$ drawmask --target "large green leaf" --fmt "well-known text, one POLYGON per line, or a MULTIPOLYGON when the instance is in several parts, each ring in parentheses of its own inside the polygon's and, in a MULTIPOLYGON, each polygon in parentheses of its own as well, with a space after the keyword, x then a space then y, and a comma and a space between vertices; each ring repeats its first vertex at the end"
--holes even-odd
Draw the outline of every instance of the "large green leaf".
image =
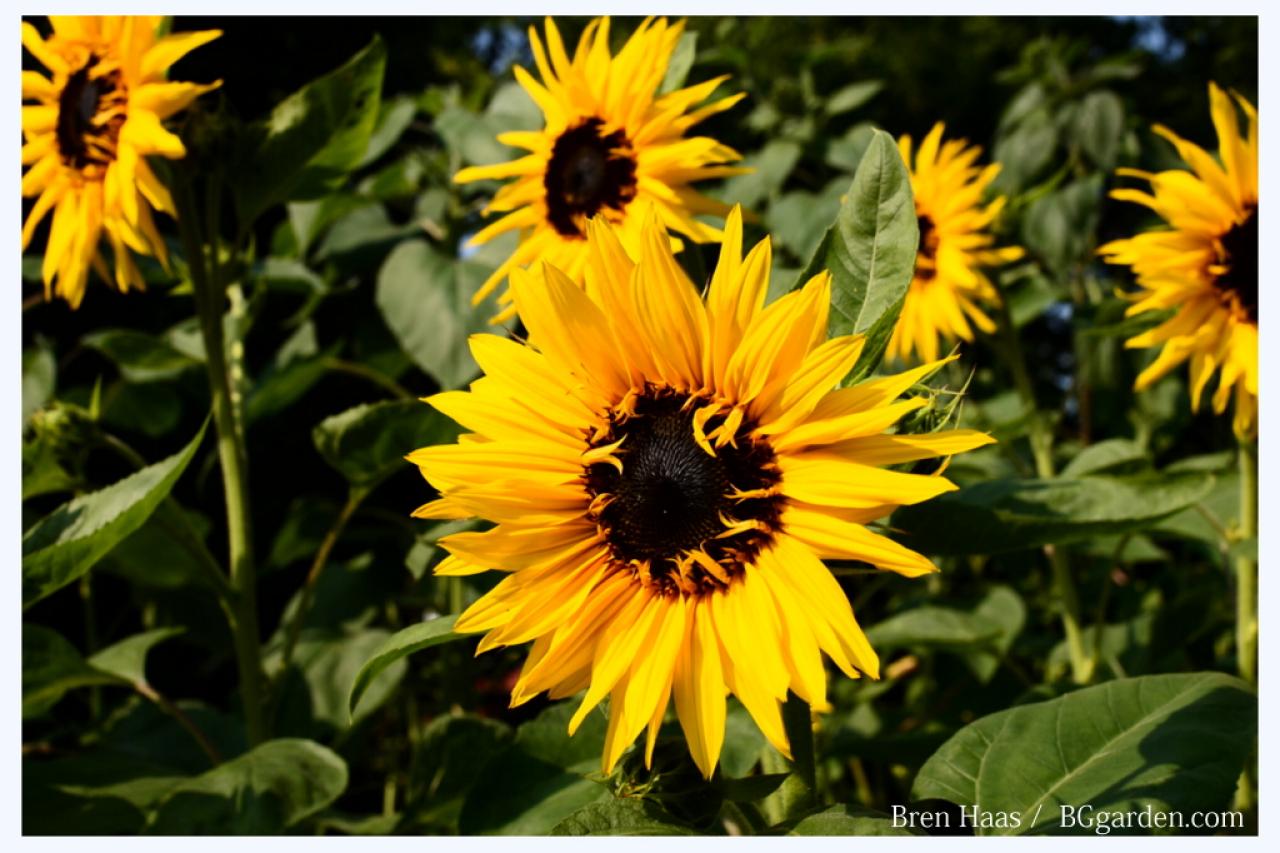
POLYGON ((1216 672, 1149 676, 1113 681, 1047 701, 1008 709, 983 718, 956 733, 921 769, 912 788, 913 799, 940 798, 987 813, 1018 815, 1017 825, 976 827, 981 835, 1092 831, 1078 819, 1104 811, 1136 812, 1151 806, 1156 813, 1219 810, 1229 805, 1239 775, 1255 743, 1257 696, 1242 681, 1216 672))
POLYGON ((511 743, 515 732, 502 722, 474 715, 441 715, 426 726, 411 765, 412 769, 404 809, 416 826, 424 831, 446 829, 456 833, 459 813, 466 797, 478 781, 487 762, 511 743))
POLYGON ((1024 245, 1044 262, 1060 279, 1064 279, 1092 247, 1093 235, 1097 227, 1104 191, 1103 173, 1098 172, 1088 177, 1077 180, 1039 198, 1027 209, 1021 228, 1024 245))
POLYGON ((88 663, 95 668, 131 683, 146 683, 145 666, 147 655, 153 647, 166 640, 183 633, 186 629, 179 627, 156 629, 132 636, 98 652, 89 658, 88 663))
POLYGON ((338 755, 317 743, 300 739, 280 739, 263 743, 249 752, 201 775, 178 784, 160 806, 147 830, 151 835, 254 835, 277 834, 331 804, 346 788, 348 776, 346 764, 338 755))
POLYGON ((22 629, 22 702, 24 718, 38 716, 56 704, 68 690, 82 687, 123 683, 118 677, 89 665, 70 642, 53 630, 34 624, 23 624, 22 629))
POLYGON ((413 625, 400 631, 389 637, 370 655, 357 673, 352 683, 347 706, 353 714, 364 693, 381 673, 411 653, 427 648, 460 639, 465 636, 453 633, 454 616, 446 616, 413 625))
POLYGON ((123 377, 129 382, 146 382, 174 378, 187 369, 198 366, 198 362, 176 348, 164 338, 129 329, 104 329, 85 336, 82 340, 85 345, 101 353, 114 362, 123 377))
POLYGON ((279 103, 268 118, 253 127, 252 149, 234 172, 237 207, 242 227, 246 227, 259 213, 277 202, 320 197, 363 160, 378 118, 386 52, 380 37, 339 68, 311 82, 279 103))
POLYGON ((1082 149, 1100 170, 1110 170, 1115 164, 1124 128, 1124 108, 1120 98, 1113 92, 1106 89, 1089 93, 1080 101, 1075 118, 1075 135, 1082 149))
POLYGON ((692 829, 679 823, 657 804, 649 800, 628 798, 617 798, 587 805, 553 827, 549 833, 554 836, 586 836, 590 835, 627 836, 698 835, 692 829))
POLYGON ((888 344, 912 278, 919 235, 909 175, 894 142, 888 134, 877 129, 873 135, 835 221, 794 285, 798 287, 824 269, 832 274, 832 300, 829 327, 832 336, 859 333, 867 335, 866 345, 848 380, 853 381, 870 373, 877 366, 888 344))
POLYGON ((317 638, 305 637, 299 641, 291 662, 300 672, 306 695, 305 699, 311 719, 340 730, 374 712, 392 696, 402 680, 407 668, 403 660, 394 661, 382 670, 364 689, 358 704, 348 707, 351 687, 364 664, 392 635, 384 629, 367 629, 354 634, 317 638))
POLYGON ((409 240, 397 246, 386 259, 378 273, 376 291, 376 301, 384 319, 405 352, 423 370, 432 376, 445 388, 457 388, 479 372, 466 343, 470 335, 485 331, 502 331, 488 322, 499 311, 492 297, 477 306, 471 305, 471 298, 490 271, 482 264, 448 258, 422 240, 409 240))
POLYGON ((850 805, 836 805, 783 827, 787 835, 796 836, 909 836, 922 834, 896 824, 892 816, 879 812, 850 805))
POLYGON ((459 830, 464 834, 506 834, 525 835, 546 833, 587 804, 614 799, 611 790, 598 781, 606 722, 604 715, 598 712, 589 714, 573 738, 567 734, 568 721, 576 708, 575 702, 562 702, 551 706, 535 719, 520 726, 513 745, 487 762, 464 804, 459 820, 459 830))
POLYGON ((49 835, 64 836, 72 832, 78 835, 136 835, 145 825, 147 813, 176 785, 184 781, 185 774, 130 753, 107 748, 96 747, 88 750, 40 760, 25 759, 22 766, 22 830, 24 835, 49 835))
POLYGON ((1120 438, 1112 438, 1087 446, 1074 456, 1062 470, 1061 477, 1072 478, 1107 471, 1126 466, 1142 466, 1148 459, 1146 451, 1138 444, 1130 439, 1120 438))
POLYGON ((1143 474, 1125 477, 1092 476, 1075 479, 998 479, 963 488, 922 504, 899 509, 892 518, 893 528, 903 531, 903 543, 920 552, 935 554, 990 554, 1086 540, 1097 536, 1137 531, 1200 500, 1212 490, 1213 476, 1198 472, 1171 474, 1143 474))
POLYGON ((396 400, 360 405, 326 419, 313 429, 313 439, 320 454, 354 486, 368 486, 407 466, 404 457, 417 448, 452 441, 459 431, 456 424, 430 406, 418 400, 396 400))
POLYGON ((145 468, 103 490, 78 497, 60 507, 35 525, 24 535, 22 545, 23 607, 28 606, 79 578, 127 536, 139 528, 168 494, 192 458, 204 435, 207 422, 185 448, 169 458, 145 468))
POLYGON ((906 610, 870 627, 867 632, 868 638, 877 649, 900 648, 942 649, 964 655, 966 662, 982 682, 988 680, 1022 628, 1026 617, 1026 609, 1020 596, 1008 586, 994 584, 979 602, 969 609, 931 604, 906 610))
POLYGON ((851 111, 865 104, 881 90, 884 84, 877 80, 867 80, 848 84, 830 95, 826 100, 824 107, 828 115, 836 115, 851 111))

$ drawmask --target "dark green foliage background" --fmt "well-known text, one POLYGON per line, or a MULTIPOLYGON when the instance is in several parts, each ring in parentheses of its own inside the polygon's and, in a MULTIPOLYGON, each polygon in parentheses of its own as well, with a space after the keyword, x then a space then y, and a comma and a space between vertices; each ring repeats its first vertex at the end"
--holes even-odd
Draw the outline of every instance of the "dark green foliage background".
MULTIPOLYGON (((473 366, 457 354, 488 315, 465 299, 502 257, 503 245, 458 258, 492 186, 457 188, 448 179, 460 166, 507 157, 492 132, 538 119, 511 85, 510 63, 531 64, 521 20, 464 18, 177 18, 174 29, 222 28, 225 36, 178 64, 175 79, 225 80, 183 120, 195 156, 217 161, 282 98, 380 39, 387 58, 370 154, 303 202, 272 206, 252 223, 223 221, 225 237, 242 228, 256 258, 245 274, 243 379, 264 657, 272 671, 315 554, 354 490, 359 502, 322 566, 291 666, 275 684, 271 753, 246 755, 214 771, 189 734, 127 685, 140 679, 179 705, 226 760, 245 752, 227 622, 159 514, 129 536, 87 575, 24 611, 24 690, 40 688, 24 724, 24 830, 30 833, 167 832, 433 833, 886 832, 883 811, 941 793, 917 772, 952 735, 977 719, 1072 691, 1044 543, 1067 543, 1101 684, 1146 675, 1233 671, 1233 595, 1226 560, 1236 512, 1234 445, 1227 420, 1190 412, 1181 373, 1136 397, 1131 381, 1152 354, 1122 350, 1124 272, 1096 262, 1096 245, 1152 223, 1142 208, 1103 200, 1117 166, 1170 166, 1170 151, 1148 128, 1157 121, 1212 149, 1207 80, 1257 98, 1257 24, 1254 18, 690 18, 698 42, 691 82, 727 72, 749 98, 702 128, 745 154, 758 171, 708 191, 760 214, 747 240, 775 237, 774 294, 791 285, 833 220, 874 126, 919 138, 938 119, 1007 164, 997 188, 1011 197, 1000 239, 1026 246, 1029 256, 1000 275, 1065 483, 1035 485, 1028 427, 1000 341, 979 339, 930 384, 947 390, 912 428, 928 430, 947 417, 994 434, 1001 444, 955 459, 947 475, 973 490, 895 516, 890 526, 905 543, 939 558, 942 574, 915 581, 838 566, 846 590, 890 674, 877 684, 831 679, 834 707, 817 732, 819 793, 829 810, 806 817, 782 812, 777 760, 739 707, 731 713, 722 773, 710 784, 697 778, 673 725, 650 774, 633 755, 611 781, 597 774, 603 717, 594 714, 575 740, 563 737, 569 706, 539 699, 512 711, 506 702, 523 650, 472 656, 474 640, 448 643, 393 662, 367 688, 352 722, 346 704, 357 670, 394 631, 458 609, 494 583, 486 575, 449 583, 431 577, 436 529, 407 515, 432 494, 402 454, 455 433, 413 398, 466 383, 473 366), (129 671, 81 659, 143 631, 171 627, 129 671), (235 762, 255 762, 246 788, 235 762), (968 387, 958 412, 949 393, 968 387)), ((135 470, 121 444, 152 464, 181 451, 209 414, 206 375, 190 348, 192 303, 180 280, 148 263, 149 292, 121 297, 94 280, 79 312, 37 299, 40 235, 23 263, 24 531, 76 494, 112 484, 135 470), (100 419, 87 420, 98 386, 100 419)), ((1240 736, 1215 754, 1238 771, 1252 748, 1253 709, 1236 683, 1178 681, 1165 711, 1193 738, 1230 716, 1240 736)), ((219 561, 225 559, 226 526, 216 454, 206 438, 171 494, 180 513, 219 561)), ((1225 808, 1219 787, 1150 794, 1159 803, 1225 808)), ((715 264, 715 247, 692 248, 682 259, 697 278, 715 264)), ((570 42, 586 21, 560 21, 570 42)), ((1190 768, 1206 756, 1176 753, 1190 768)))

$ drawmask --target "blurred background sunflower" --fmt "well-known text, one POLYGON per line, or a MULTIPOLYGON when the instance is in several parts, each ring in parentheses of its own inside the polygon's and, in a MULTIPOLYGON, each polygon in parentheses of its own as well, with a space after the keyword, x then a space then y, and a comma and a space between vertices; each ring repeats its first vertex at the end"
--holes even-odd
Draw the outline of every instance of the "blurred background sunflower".
MULTIPOLYGON (((541 131, 510 131, 497 136, 499 142, 528 151, 526 156, 505 163, 465 168, 453 178, 459 183, 514 178, 488 201, 485 212, 503 215, 472 237, 472 244, 482 244, 505 232, 518 231, 521 239, 515 252, 488 277, 474 297, 479 303, 515 269, 537 260, 551 263, 580 283, 586 258, 586 222, 596 214, 620 225, 624 242, 634 249, 638 244, 640 201, 655 208, 666 229, 699 243, 719 241, 720 230, 696 217, 706 214, 723 215, 728 207, 692 189, 692 183, 742 172, 726 164, 741 158, 737 152, 709 136, 685 136, 698 122, 732 107, 745 96, 740 93, 710 100, 729 75, 671 91, 660 92, 685 26, 648 18, 639 24, 616 55, 611 54, 609 18, 594 19, 584 30, 571 60, 555 23, 549 17, 545 22, 546 46, 533 26, 527 32, 541 84, 519 65, 513 69, 517 80, 541 109, 546 123, 541 131)), ((516 313, 506 292, 498 300, 505 307, 495 320, 506 320, 516 313)))
POLYGON ((1258 383, 1259 261, 1258 188, 1258 114, 1251 102, 1236 93, 1229 94, 1210 82, 1211 115, 1218 139, 1218 158, 1159 123, 1153 130, 1173 145, 1187 168, 1153 172, 1132 168, 1120 169, 1118 174, 1148 181, 1151 192, 1125 188, 1112 190, 1111 197, 1147 206, 1168 225, 1107 243, 1098 250, 1110 263, 1130 265, 1141 289, 1126 312, 1129 317, 1153 313, 1164 320, 1151 329, 1126 340, 1126 347, 1162 347, 1158 357, 1138 376, 1134 388, 1142 392, 1183 362, 1190 362, 1192 410, 1198 409, 1206 386, 1216 373, 1220 379, 1211 401, 1215 413, 1222 414, 1234 398, 1233 429, 1244 439, 1256 432, 1258 383), (1246 117, 1246 130, 1242 135, 1238 110, 1246 117))
POLYGON ((941 343, 945 345, 958 340, 972 342, 974 327, 989 335, 997 328, 987 313, 1000 296, 981 268, 1001 265, 1020 259, 1024 253, 1020 247, 995 248, 991 226, 1006 204, 1002 195, 984 203, 983 196, 1000 171, 1000 164, 975 165, 983 150, 956 138, 943 143, 944 123, 938 122, 914 151, 910 135, 899 138, 899 149, 910 171, 920 235, 914 276, 885 357, 905 362, 915 359, 936 361, 941 343))
POLYGON ((167 249, 153 222, 152 209, 175 216, 169 192, 147 163, 148 155, 176 159, 186 156, 184 143, 161 124, 217 85, 168 81, 169 68, 192 50, 219 37, 217 30, 160 34, 161 16, 50 16, 52 33, 45 39, 31 22, 22 22, 22 44, 47 72, 22 71, 23 167, 22 196, 36 198, 21 230, 24 253, 42 220, 53 214, 41 271, 47 299, 55 293, 76 308, 82 302, 90 268, 122 292, 145 285, 132 254, 152 256, 167 264, 167 249), (110 273, 99 250, 103 236, 111 248, 115 271, 110 273))

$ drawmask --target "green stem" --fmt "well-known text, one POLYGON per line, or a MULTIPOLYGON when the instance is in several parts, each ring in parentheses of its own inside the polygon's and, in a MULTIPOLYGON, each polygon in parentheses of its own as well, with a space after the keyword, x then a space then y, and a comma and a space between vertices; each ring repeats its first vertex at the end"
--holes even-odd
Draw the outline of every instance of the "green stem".
MULTIPOLYGON (((1235 557, 1235 572, 1237 588, 1236 636, 1238 670, 1242 678, 1252 684, 1257 684, 1257 649, 1258 627, 1257 605, 1258 583, 1256 556, 1241 554, 1235 557)), ((1258 533, 1257 445, 1253 442, 1241 441, 1239 447, 1240 515, 1237 541, 1256 540, 1258 533)))
POLYGON ((218 247, 216 190, 212 190, 207 226, 209 230, 208 251, 199 234, 199 223, 190 185, 183 178, 175 181, 179 230, 191 277, 204 346, 226 503, 231 584, 235 616, 232 632, 249 743, 252 747, 266 739, 263 681, 256 607, 256 580, 252 551, 247 459, 242 435, 236 424, 223 335, 224 285, 216 276, 218 247))

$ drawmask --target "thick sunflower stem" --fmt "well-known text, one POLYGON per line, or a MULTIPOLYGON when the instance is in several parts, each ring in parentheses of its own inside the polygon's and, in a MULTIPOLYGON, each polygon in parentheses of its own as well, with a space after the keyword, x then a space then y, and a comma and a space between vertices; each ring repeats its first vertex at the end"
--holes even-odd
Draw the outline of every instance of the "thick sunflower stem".
MULTIPOLYGON (((1243 553, 1235 557, 1234 566, 1237 588, 1236 629, 1237 663, 1240 676, 1251 684, 1257 684, 1258 626, 1257 605, 1258 581, 1256 557, 1250 553, 1243 553)), ((1241 441, 1239 447, 1239 517, 1238 542, 1257 539, 1258 531, 1257 446, 1255 442, 1241 441)))
POLYGON ((252 552, 247 463, 244 441, 235 416, 223 334, 224 284, 218 277, 217 214, 216 195, 210 202, 208 246, 200 237, 199 220, 189 184, 182 177, 176 183, 179 228, 191 280, 204 344, 227 514, 230 573, 235 617, 232 630, 248 739, 251 746, 266 740, 264 688, 256 607, 256 579, 252 552))

